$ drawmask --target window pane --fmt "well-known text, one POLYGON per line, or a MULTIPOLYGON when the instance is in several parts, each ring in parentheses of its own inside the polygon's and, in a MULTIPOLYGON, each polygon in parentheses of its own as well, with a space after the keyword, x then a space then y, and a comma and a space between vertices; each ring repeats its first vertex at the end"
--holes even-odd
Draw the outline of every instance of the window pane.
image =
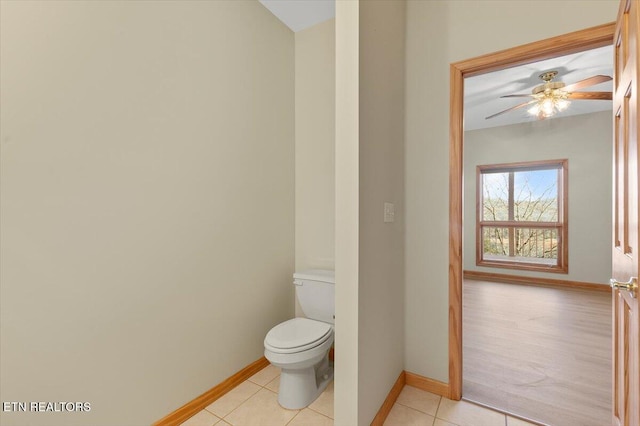
POLYGON ((557 264, 558 250, 558 233, 556 229, 545 229, 515 228, 515 256, 517 261, 555 265, 557 264))
POLYGON ((483 245, 483 260, 492 260, 512 262, 523 262, 544 265, 557 265, 558 255, 558 229, 514 228, 514 256, 509 256, 509 228, 495 227, 483 227, 482 231, 483 245))
POLYGON ((514 221, 558 222, 558 169, 551 169, 549 170, 540 170, 518 171, 514 172, 514 221))
POLYGON ((499 259, 501 260, 508 259, 509 255, 509 237, 508 228, 487 227, 483 227, 482 231, 483 245, 483 258, 487 260, 495 260, 499 259))
POLYGON ((518 269, 539 270, 567 273, 566 246, 568 235, 565 220, 567 216, 566 196, 567 188, 563 186, 566 181, 567 160, 541 161, 477 166, 478 179, 477 184, 478 198, 477 225, 479 229, 479 237, 477 243, 478 265, 484 265, 518 269))
POLYGON ((509 219, 508 215, 509 183, 509 173, 483 173, 482 177, 483 187, 483 215, 482 220, 487 221, 505 221, 509 219))

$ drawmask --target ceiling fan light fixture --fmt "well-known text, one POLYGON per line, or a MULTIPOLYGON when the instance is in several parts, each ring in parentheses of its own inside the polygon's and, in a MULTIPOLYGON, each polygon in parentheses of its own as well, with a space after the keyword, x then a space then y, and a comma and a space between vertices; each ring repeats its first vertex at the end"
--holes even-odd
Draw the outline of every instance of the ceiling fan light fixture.
POLYGON ((554 100, 553 98, 548 97, 541 101, 541 109, 543 113, 546 117, 553 115, 555 109, 555 105, 554 100))
POLYGON ((570 103, 571 102, 565 99, 560 99, 556 101, 555 105, 559 112, 561 112, 567 109, 570 103))
POLYGON ((541 112, 540 103, 537 103, 532 106, 532 107, 528 109, 528 113, 533 116, 539 116, 537 115, 541 112))
POLYGON ((542 93, 539 97, 536 103, 534 103, 532 107, 528 109, 528 113, 541 119, 550 117, 559 112, 561 112, 567 109, 570 103, 567 99, 567 93, 560 90, 553 90, 555 91, 542 93))

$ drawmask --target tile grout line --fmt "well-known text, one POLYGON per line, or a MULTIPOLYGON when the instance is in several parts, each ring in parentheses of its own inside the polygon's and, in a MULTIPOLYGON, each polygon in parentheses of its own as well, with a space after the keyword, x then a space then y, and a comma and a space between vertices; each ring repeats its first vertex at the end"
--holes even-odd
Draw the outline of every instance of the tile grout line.
MULTIPOLYGON (((296 410, 289 410, 292 411, 296 411, 295 415, 283 426, 289 425, 305 408, 307 408, 315 413, 333 421, 334 419, 314 409, 309 406, 296 410)), ((258 386, 274 394, 278 395, 278 393, 266 387, 268 385, 280 376, 279 374, 272 378, 264 385, 262 385, 251 380, 251 378, 247 378, 244 382, 249 382, 258 386)), ((246 402, 252 397, 260 391, 258 391, 253 394, 246 400, 241 403, 230 412, 226 416, 221 419, 226 421, 225 418, 246 402)))
MULTIPOLYGON (((270 392, 275 394, 278 395, 278 393, 266 387, 266 386, 278 377, 280 375, 278 375, 267 382, 265 385, 261 385, 250 380, 250 378, 246 379, 246 381, 248 381, 259 386, 263 389, 270 392)), ((292 411, 297 411, 293 417, 283 426, 285 426, 289 425, 301 412, 303 410, 299 409, 301 410, 289 410, 292 411)), ((244 404, 248 399, 247 400, 240 404, 236 409, 240 407, 240 405, 244 404)), ((259 391, 255 393, 252 396, 256 395, 259 391)), ((280 406, 279 404, 278 402, 278 406, 280 406)), ((235 411, 235 409, 231 411, 235 411)))
MULTIPOLYGON (((259 392, 259 390, 252 394, 246 399, 241 402, 228 413, 222 417, 215 413, 207 409, 208 406, 199 411, 205 411, 218 419, 214 425, 214 426, 223 421, 227 424, 226 418, 259 392)), ((240 385, 248 382, 254 385, 258 386, 262 389, 265 389, 273 393, 276 393, 271 390, 265 387, 274 380, 275 380, 276 376, 270 380, 264 385, 262 385, 251 380, 251 376, 243 381, 240 385)), ((263 369, 259 370, 256 374, 269 366, 267 364, 263 369)), ((299 410, 294 417, 299 413, 299 410)))
MULTIPOLYGON (((328 418, 332 420, 334 420, 333 418, 323 413, 318 411, 315 409, 311 408, 310 404, 309 406, 305 407, 306 408, 310 409, 310 410, 315 412, 316 413, 328 418)), ((300 411, 302 411, 301 409, 300 411)))
POLYGON ((418 412, 424 414, 428 415, 436 419, 436 417, 434 413, 433 415, 427 412, 423 411, 419 409, 396 401, 394 404, 394 405, 396 404, 404 407, 418 412))
POLYGON ((298 412, 284 425, 286 426, 290 424, 301 412, 303 410, 298 410, 298 412))
MULTIPOLYGON (((241 406, 254 396, 259 392, 259 390, 254 393, 250 395, 247 399, 244 400, 234 408, 231 411, 221 418, 221 420, 223 420, 227 423, 232 424, 228 422, 226 422, 226 418, 241 406)), ((242 383, 246 383, 248 381, 251 383, 261 387, 261 386, 247 379, 242 383)), ((220 417, 214 413, 211 413, 218 417, 220 417)), ((205 409, 206 411, 206 406, 205 409)))
MULTIPOLYGON (((310 405, 301 409, 297 410, 297 412, 292 419, 288 422, 287 422, 285 426, 289 424, 298 415, 306 408, 333 421, 334 421, 334 419, 323 413, 311 407, 311 403, 310 405)), ((277 395, 278 393, 266 387, 269 384, 281 375, 279 374, 275 377, 268 381, 264 386, 258 384, 258 385, 271 392, 276 394, 277 395)), ((249 380, 250 382, 250 379, 246 379, 249 380)), ((251 382, 254 383, 256 382, 251 382)))
MULTIPOLYGON (((438 415, 439 410, 442 400, 443 397, 441 395, 438 402, 438 405, 436 409, 436 412, 434 416, 437 420, 438 419, 446 421, 446 420, 439 418, 438 415)), ((435 424, 435 421, 434 422, 435 424)))

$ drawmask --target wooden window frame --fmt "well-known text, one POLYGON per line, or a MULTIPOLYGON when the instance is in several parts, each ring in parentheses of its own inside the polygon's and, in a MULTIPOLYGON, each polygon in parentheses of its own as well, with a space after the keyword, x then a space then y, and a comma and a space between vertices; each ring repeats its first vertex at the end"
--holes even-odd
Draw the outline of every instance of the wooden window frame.
POLYGON ((549 160, 476 166, 476 266, 559 273, 568 274, 568 159, 549 160), (513 182, 511 177, 509 184, 509 220, 503 221, 483 221, 483 183, 482 174, 488 172, 504 172, 533 171, 536 170, 558 170, 557 196, 558 200, 558 222, 535 222, 517 221, 513 219, 513 182), (516 228, 555 229, 558 237, 557 248, 557 263, 553 265, 513 260, 484 259, 483 227, 500 227, 509 229, 511 251, 514 246, 513 236, 516 228))

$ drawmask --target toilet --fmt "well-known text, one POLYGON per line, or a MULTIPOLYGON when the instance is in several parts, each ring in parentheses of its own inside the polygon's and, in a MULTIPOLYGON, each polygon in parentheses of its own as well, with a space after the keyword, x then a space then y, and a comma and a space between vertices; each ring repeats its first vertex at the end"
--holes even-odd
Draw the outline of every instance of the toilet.
POLYGON ((333 271, 316 269, 294 273, 293 280, 297 299, 305 317, 288 320, 273 327, 267 334, 264 341, 265 355, 272 365, 281 368, 278 402, 281 406, 288 409, 299 409, 308 406, 320 395, 333 378, 333 367, 329 361, 328 355, 334 340, 334 324, 335 302, 334 298, 335 280, 333 271))

